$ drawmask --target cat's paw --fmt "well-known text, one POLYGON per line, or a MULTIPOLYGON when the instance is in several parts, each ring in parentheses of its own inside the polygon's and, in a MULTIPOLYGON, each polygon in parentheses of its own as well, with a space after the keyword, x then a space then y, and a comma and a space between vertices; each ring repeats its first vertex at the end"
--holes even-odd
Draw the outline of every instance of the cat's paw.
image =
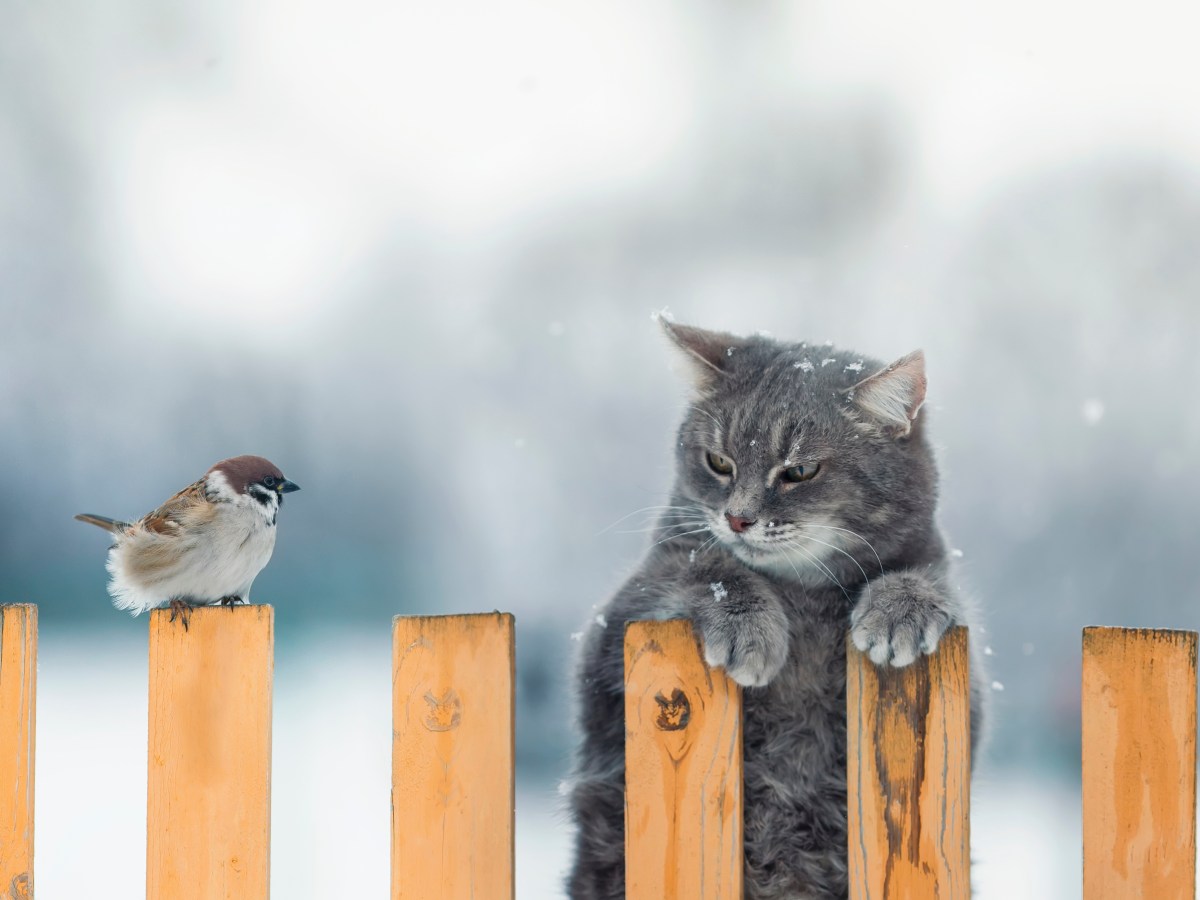
POLYGON ((908 666, 921 654, 934 653, 942 636, 952 623, 952 615, 946 608, 945 600, 927 580, 918 575, 905 575, 884 576, 871 583, 869 591, 865 591, 851 615, 851 638, 856 648, 866 653, 875 665, 908 666))
POLYGON ((785 664, 789 648, 789 632, 786 616, 777 603, 755 605, 732 610, 710 608, 696 617, 704 647, 705 662, 711 667, 724 669, 730 678, 744 687, 759 687, 768 684, 785 664))

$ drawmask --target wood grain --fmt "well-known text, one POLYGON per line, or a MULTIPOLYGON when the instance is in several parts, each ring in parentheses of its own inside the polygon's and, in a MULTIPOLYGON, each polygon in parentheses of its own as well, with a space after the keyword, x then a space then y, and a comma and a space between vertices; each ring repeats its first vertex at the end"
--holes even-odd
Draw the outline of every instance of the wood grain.
POLYGON ((740 688, 720 670, 708 670, 689 621, 630 622, 625 633, 626 798, 626 897, 634 900, 741 900, 743 889, 743 849, 742 714, 740 688))
POLYGON ((192 610, 187 631, 179 619, 171 623, 169 610, 152 611, 149 629, 149 711, 147 900, 265 900, 269 895, 271 724, 273 667, 273 609, 267 605, 230 608, 209 607, 192 610))
POLYGON ((0 605, 0 897, 4 900, 30 900, 33 895, 35 719, 37 634, 37 607, 32 605, 0 605))
POLYGON ((1116 900, 1120 898, 1166 900, 1195 897, 1196 817, 1197 640, 1195 632, 1087 627, 1083 636, 1082 705, 1084 896, 1088 900, 1116 900))
POLYGON ((392 900, 511 900, 514 896, 514 620, 510 614, 394 618, 393 630, 392 900))
POLYGON ((849 643, 847 665, 849 851, 852 900, 913 900, 920 897, 953 900, 969 898, 970 679, 966 630, 955 627, 944 636, 936 653, 904 668, 878 667, 849 643))

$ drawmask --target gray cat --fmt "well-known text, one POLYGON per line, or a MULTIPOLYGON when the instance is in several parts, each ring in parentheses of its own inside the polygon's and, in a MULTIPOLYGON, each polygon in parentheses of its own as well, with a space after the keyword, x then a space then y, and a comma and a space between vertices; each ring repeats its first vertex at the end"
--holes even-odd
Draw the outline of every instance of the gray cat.
MULTIPOLYGON (((848 896, 845 680, 846 635, 878 665, 905 666, 933 650, 950 624, 970 624, 971 611, 955 590, 943 538, 935 522, 936 470, 920 412, 925 396, 924 356, 917 351, 888 366, 844 351, 706 331, 663 321, 666 332, 685 355, 696 391, 679 431, 672 505, 662 508, 652 548, 633 577, 618 591, 586 634, 578 681, 582 743, 569 795, 578 838, 568 894, 575 900, 617 900, 624 896, 624 805, 623 630, 630 620, 691 618, 710 666, 721 666, 744 690, 744 815, 745 895, 748 900, 802 900, 848 896)), ((972 687, 972 735, 979 733, 978 675, 972 687)))

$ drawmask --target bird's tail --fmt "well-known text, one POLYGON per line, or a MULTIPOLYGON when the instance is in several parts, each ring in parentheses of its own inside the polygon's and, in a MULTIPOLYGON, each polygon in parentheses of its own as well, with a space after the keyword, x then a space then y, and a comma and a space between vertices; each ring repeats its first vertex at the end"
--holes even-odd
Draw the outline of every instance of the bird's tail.
POLYGON ((102 516, 91 514, 79 514, 74 517, 76 520, 95 525, 107 531, 117 534, 121 533, 130 528, 131 524, 102 516))

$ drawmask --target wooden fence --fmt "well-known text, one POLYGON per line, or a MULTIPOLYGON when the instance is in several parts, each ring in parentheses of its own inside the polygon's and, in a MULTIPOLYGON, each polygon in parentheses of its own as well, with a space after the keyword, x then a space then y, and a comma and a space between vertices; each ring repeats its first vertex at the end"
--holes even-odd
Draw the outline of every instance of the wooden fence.
MULTIPOLYGON (((195 610, 187 632, 160 610, 150 617, 147 900, 266 900, 269 888, 271 718, 273 665, 273 610, 259 607, 195 610)), ((514 621, 498 614, 395 618, 393 630, 392 898, 513 900, 514 621)), ((1189 632, 1091 628, 1084 631, 1082 688, 1084 896, 1089 900, 1195 898, 1197 634, 1189 632)), ((716 900, 742 897, 741 691, 718 670, 708 671, 688 623, 634 622, 626 630, 627 896, 636 900, 716 900)), ((949 633, 936 655, 903 670, 879 669, 851 648, 847 660, 849 858, 853 900, 958 900, 969 896, 969 769, 968 648, 964 631, 949 633)), ((29 605, 0 607, 0 900, 27 900, 33 896, 33 792, 37 609, 29 605)))

